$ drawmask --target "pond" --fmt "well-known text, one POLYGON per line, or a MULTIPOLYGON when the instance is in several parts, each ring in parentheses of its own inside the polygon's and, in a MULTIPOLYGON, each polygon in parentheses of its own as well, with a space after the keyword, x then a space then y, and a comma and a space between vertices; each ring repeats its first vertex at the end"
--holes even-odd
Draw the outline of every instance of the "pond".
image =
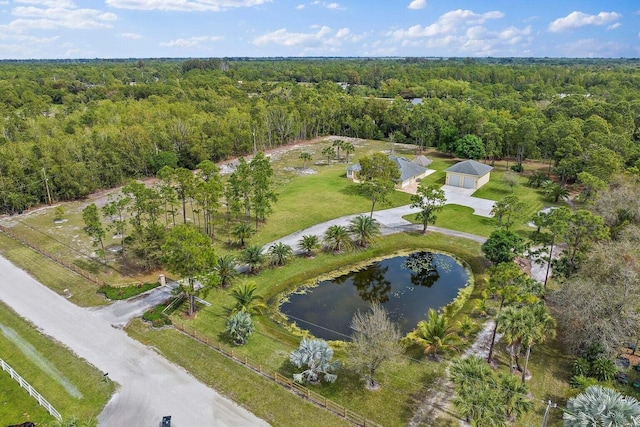
POLYGON ((306 293, 289 295, 288 300, 280 306, 281 312, 303 329, 309 330, 316 337, 331 340, 346 340, 351 335, 350 324, 353 316, 357 310, 368 311, 370 302, 379 301, 389 314, 392 320, 398 324, 403 334, 411 331, 420 320, 424 320, 429 308, 439 309, 450 303, 458 295, 458 290, 467 284, 469 276, 464 267, 449 255, 422 251, 403 256, 398 256, 375 262, 362 269, 333 279, 320 282, 317 286, 306 290, 306 293))

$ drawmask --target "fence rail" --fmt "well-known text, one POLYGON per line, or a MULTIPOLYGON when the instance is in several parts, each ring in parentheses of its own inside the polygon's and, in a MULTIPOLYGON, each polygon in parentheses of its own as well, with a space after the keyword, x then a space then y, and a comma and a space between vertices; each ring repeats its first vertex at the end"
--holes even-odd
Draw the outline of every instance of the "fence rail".
POLYGON ((8 372, 12 379, 16 380, 22 388, 28 391, 29 395, 36 399, 39 405, 44 407, 49 413, 58 420, 62 420, 62 417, 58 411, 39 393, 25 380, 9 365, 2 359, 0 359, 0 366, 4 371, 8 372))
POLYGON ((12 231, 8 228, 0 225, 0 231, 17 241, 46 257, 65 268, 66 268, 90 281, 99 286, 107 285, 107 283, 97 277, 90 274, 82 268, 80 268, 73 264, 66 261, 61 258, 42 249, 33 244, 12 231))
POLYGON ((358 426, 369 427, 381 427, 381 425, 360 415, 341 405, 278 373, 263 369, 262 364, 256 363, 251 360, 246 356, 235 355, 233 349, 226 349, 221 344, 214 341, 203 335, 198 335, 195 330, 190 330, 182 323, 174 322, 174 327, 194 339, 208 346, 223 355, 244 366, 265 378, 289 390, 298 396, 337 415, 358 426))

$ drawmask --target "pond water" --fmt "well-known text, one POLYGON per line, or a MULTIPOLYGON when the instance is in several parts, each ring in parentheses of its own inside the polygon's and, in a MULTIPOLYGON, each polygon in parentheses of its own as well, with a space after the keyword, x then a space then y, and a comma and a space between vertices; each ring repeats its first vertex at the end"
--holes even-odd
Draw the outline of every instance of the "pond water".
POLYGON ((309 289, 303 294, 291 294, 288 301, 280 306, 281 312, 303 329, 309 330, 316 337, 331 340, 345 340, 351 335, 350 324, 353 316, 357 310, 368 311, 370 302, 379 301, 389 314, 392 320, 398 324, 403 334, 411 331, 420 320, 424 320, 429 308, 439 309, 447 305, 457 296, 458 290, 467 284, 469 277, 465 268, 449 255, 422 251, 403 256, 398 256, 375 262, 364 268, 333 279, 320 282, 317 287, 309 289))

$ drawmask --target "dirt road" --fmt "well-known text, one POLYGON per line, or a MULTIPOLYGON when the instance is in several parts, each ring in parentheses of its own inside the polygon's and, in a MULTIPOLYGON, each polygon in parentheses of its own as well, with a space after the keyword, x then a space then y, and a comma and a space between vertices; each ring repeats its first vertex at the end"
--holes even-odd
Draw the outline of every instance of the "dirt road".
MULTIPOLYGON (((62 343, 102 371, 109 373, 109 377, 121 386, 98 418, 100 426, 111 427, 135 426, 140 427, 159 427, 162 416, 171 415, 173 427, 200 426, 263 426, 269 425, 198 381, 183 369, 171 363, 151 349, 128 337, 125 332, 112 326, 110 321, 96 312, 76 306, 39 283, 25 272, 12 264, 0 256, 0 299, 46 334, 62 343)), ((55 396, 46 396, 51 402, 55 407, 55 396)))

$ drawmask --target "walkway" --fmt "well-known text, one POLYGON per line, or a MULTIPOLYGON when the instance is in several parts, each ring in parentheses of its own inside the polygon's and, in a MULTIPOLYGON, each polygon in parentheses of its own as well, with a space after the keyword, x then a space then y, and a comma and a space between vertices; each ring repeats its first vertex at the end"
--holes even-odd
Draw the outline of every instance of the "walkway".
POLYGON ((120 386, 99 417, 100 426, 128 426, 157 427, 163 415, 171 415, 175 426, 266 426, 267 424, 233 402, 221 396, 217 392, 198 381, 182 368, 168 361, 152 349, 131 338, 122 330, 112 327, 111 322, 120 318, 117 312, 113 318, 97 311, 78 307, 41 284, 4 258, 0 257, 0 299, 33 324, 43 333, 52 337, 101 370, 109 373, 109 377, 120 386))

